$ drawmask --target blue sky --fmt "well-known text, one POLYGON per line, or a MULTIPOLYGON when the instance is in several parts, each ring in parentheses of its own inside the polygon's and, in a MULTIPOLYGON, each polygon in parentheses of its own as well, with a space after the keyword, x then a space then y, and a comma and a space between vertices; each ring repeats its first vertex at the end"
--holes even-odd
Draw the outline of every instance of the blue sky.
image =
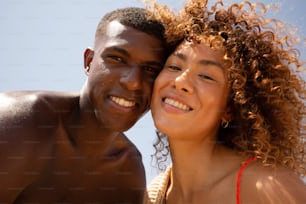
MULTIPOLYGON (((19 90, 45 90, 68 91, 79 91, 85 80, 85 75, 83 71, 83 52, 85 48, 93 46, 94 34, 97 25, 101 18, 107 11, 128 6, 134 6, 145 7, 139 0, 30 0, 0 0, 0 60, 1 64, 0 85, 0 91, 19 90)), ((150 165, 150 156, 154 151, 152 145, 155 138, 155 131, 150 113, 148 113, 131 129, 127 133, 128 137, 135 143, 142 153, 148 182, 157 174, 157 170, 150 165)), ((296 26, 302 36, 306 37, 306 2, 302 0, 264 0, 265 3, 275 3, 280 6, 280 11, 273 16, 296 26)), ((183 3, 183 0, 159 0, 159 2, 166 4, 173 8, 179 9, 183 3)), ((306 61, 306 51, 305 42, 300 45, 302 59, 306 61)), ((225 3, 233 2, 233 0, 224 0, 225 3)))

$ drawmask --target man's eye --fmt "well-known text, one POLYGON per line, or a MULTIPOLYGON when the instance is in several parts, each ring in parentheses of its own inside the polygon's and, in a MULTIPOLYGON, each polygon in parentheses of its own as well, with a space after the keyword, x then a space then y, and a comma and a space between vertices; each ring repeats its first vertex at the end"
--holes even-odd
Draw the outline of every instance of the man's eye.
POLYGON ((159 68, 154 67, 150 66, 145 66, 144 69, 145 71, 150 73, 154 75, 158 75, 161 69, 159 68))
POLYGON ((118 56, 114 55, 110 55, 106 57, 114 61, 118 62, 125 63, 125 60, 122 58, 118 56))

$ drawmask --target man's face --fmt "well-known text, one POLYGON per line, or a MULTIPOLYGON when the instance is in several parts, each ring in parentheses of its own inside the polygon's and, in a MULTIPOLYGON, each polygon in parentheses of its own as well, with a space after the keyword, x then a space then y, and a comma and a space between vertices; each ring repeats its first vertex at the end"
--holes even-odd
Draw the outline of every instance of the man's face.
POLYGON ((154 37, 138 30, 123 25, 117 21, 111 21, 107 28, 106 35, 99 38, 96 41, 93 57, 87 72, 88 76, 88 82, 87 87, 89 94, 89 100, 95 112, 96 117, 104 127, 119 131, 124 131, 130 128, 149 108, 153 83, 157 75, 162 68, 165 55, 163 48, 162 42, 154 37))

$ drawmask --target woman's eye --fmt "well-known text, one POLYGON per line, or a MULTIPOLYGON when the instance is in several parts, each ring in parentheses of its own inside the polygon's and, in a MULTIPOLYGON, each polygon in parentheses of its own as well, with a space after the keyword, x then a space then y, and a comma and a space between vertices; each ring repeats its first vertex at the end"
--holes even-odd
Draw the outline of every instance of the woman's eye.
POLYGON ((173 65, 168 65, 167 68, 174 71, 179 71, 182 69, 180 67, 173 65))
POLYGON ((203 79, 207 80, 216 81, 211 77, 210 76, 203 74, 198 75, 203 79))

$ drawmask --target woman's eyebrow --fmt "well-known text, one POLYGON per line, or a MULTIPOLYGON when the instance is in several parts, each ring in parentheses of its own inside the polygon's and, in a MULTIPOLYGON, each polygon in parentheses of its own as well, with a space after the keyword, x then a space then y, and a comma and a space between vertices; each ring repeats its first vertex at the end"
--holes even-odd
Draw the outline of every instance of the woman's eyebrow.
POLYGON ((213 60, 203 59, 199 61, 198 64, 205 65, 213 65, 223 70, 221 71, 225 71, 224 70, 223 66, 219 63, 213 60))
MULTIPOLYGON (((198 64, 203 65, 213 65, 222 69, 223 72, 224 70, 224 69, 222 65, 216 61, 207 59, 203 59, 199 61, 198 64)), ((178 52, 174 52, 172 55, 173 56, 180 58, 181 60, 185 61, 187 60, 187 56, 182 53, 178 52)))
POLYGON ((179 52, 175 52, 171 55, 174 56, 175 56, 179 58, 184 61, 188 60, 187 59, 187 57, 183 54, 179 52))

